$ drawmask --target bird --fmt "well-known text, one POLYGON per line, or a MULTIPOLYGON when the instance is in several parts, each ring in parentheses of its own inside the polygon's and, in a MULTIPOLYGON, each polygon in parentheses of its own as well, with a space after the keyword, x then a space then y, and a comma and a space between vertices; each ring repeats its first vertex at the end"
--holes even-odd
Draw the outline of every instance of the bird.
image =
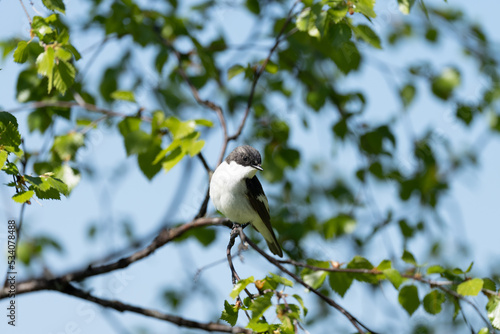
POLYGON ((210 196, 216 209, 234 223, 243 224, 250 223, 264 238, 271 252, 280 257, 284 256, 282 250, 271 225, 270 218, 270 214, 268 201, 261 184, 256 175, 257 171, 263 171, 261 164, 261 156, 258 150, 249 145, 237 146, 216 169, 211 177, 209 190, 210 196))

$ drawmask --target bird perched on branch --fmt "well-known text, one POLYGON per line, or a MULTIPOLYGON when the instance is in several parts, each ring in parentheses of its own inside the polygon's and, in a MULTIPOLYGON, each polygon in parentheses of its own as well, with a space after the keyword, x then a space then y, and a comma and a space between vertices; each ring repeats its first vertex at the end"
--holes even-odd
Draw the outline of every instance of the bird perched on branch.
POLYGON ((249 223, 264 237, 271 252, 280 257, 283 255, 282 250, 276 238, 270 222, 269 205, 261 184, 256 176, 257 171, 262 171, 260 153, 254 148, 247 145, 243 145, 235 148, 217 168, 212 176, 210 184, 210 196, 217 210, 219 211, 234 223, 244 224, 249 223))

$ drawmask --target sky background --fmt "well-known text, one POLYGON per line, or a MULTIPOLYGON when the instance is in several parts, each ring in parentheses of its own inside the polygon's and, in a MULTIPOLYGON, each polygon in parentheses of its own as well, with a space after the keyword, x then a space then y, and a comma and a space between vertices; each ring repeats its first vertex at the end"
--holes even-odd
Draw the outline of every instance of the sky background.
MULTIPOLYGON (((48 252, 45 263, 55 275, 79 268, 125 245, 121 230, 123 221, 130 221, 138 236, 148 236, 166 221, 189 221, 197 210, 206 190, 207 178, 198 160, 186 160, 167 174, 161 172, 151 183, 143 177, 134 158, 127 158, 121 137, 114 131, 101 127, 90 135, 86 148, 77 156, 80 162, 91 161, 96 167, 95 179, 81 182, 69 197, 59 201, 35 202, 26 209, 23 230, 30 235, 44 234, 54 236, 64 249, 64 255, 48 252), (194 168, 185 199, 177 211, 168 210, 186 168, 194 168), (95 242, 89 242, 86 237, 90 224, 98 225, 102 232, 95 242)), ((218 237, 216 245, 205 249, 195 241, 179 244, 169 244, 127 269, 87 280, 93 292, 104 297, 169 312, 162 302, 162 288, 190 285, 207 296, 174 312, 199 321, 209 321, 220 315, 221 308, 231 289, 230 274, 225 263, 202 271, 197 282, 193 280, 197 269, 224 257, 228 234, 226 230, 217 230, 218 237), (209 301, 215 305, 211 310, 205 310, 203 303, 209 301)), ((452 185, 440 209, 448 224, 450 258, 456 251, 459 239, 470 246, 469 256, 458 260, 459 266, 466 267, 474 259, 476 273, 484 272, 500 259, 498 244, 500 207, 498 203, 500 184, 500 139, 493 135, 481 149, 479 167, 462 172, 452 185)), ((0 333, 86 333, 107 332, 134 333, 142 327, 155 332, 179 333, 190 332, 167 323, 129 313, 124 314, 102 309, 88 302, 53 292, 40 292, 18 296, 18 325, 14 330, 1 320, 0 333)), ((452 141, 457 149, 466 149, 472 138, 477 138, 488 125, 483 117, 469 130, 454 121, 448 107, 420 93, 409 117, 414 133, 422 133, 431 125, 452 141)), ((413 59, 429 58, 437 65, 459 64, 463 72, 460 94, 473 98, 478 92, 482 82, 475 75, 470 60, 466 60, 453 42, 444 40, 437 51, 415 43, 399 48, 374 54, 398 68, 413 59)), ((303 158, 309 161, 321 160, 326 150, 337 150, 344 160, 331 162, 327 169, 342 177, 357 160, 346 147, 325 138, 331 138, 330 128, 323 125, 334 120, 330 114, 322 111, 311 123, 311 129, 292 132, 291 146, 308 149, 303 158)), ((369 103, 365 117, 369 119, 386 119, 399 110, 382 71, 369 64, 345 81, 345 89, 361 86, 367 94, 369 103)), ((253 28, 253 18, 233 8, 221 6, 213 16, 230 42, 236 45, 247 39, 253 28)), ((450 6, 461 7, 471 19, 481 23, 491 39, 497 42, 499 1, 449 1, 450 6)), ((0 40, 14 36, 26 39, 29 35, 29 25, 19 2, 0 0, 0 40)), ((12 62, 10 56, 0 64, 0 106, 4 111, 18 107, 15 97, 15 80, 23 66, 12 62)), ((363 302, 363 290, 353 286, 341 304, 375 329, 386 310, 374 309, 372 304, 363 302)), ((378 1, 376 8, 379 18, 375 20, 375 30, 384 33, 384 24, 393 24, 402 18, 394 1, 378 1)), ((235 262, 240 276, 263 276, 274 268, 247 251, 244 264, 235 262)), ((0 187, 0 222, 18 218, 20 206, 11 201, 12 188, 0 187)), ((84 55, 79 68, 84 68, 93 46, 103 38, 92 34, 75 34, 71 40, 84 55)), ((317 245, 318 251, 340 262, 353 256, 342 243, 324 244, 317 245)), ((204 153, 212 167, 219 155, 220 137, 216 129, 207 133, 204 153)), ((116 50, 128 41, 117 41, 107 45, 94 66, 100 69, 116 59, 116 50)), ((85 3, 65 0, 68 22, 82 22, 85 3)), ((398 315, 393 322, 405 319, 405 312, 397 303, 393 291, 383 291, 389 301, 393 302, 392 312, 398 315)), ((373 263, 383 259, 389 251, 381 240, 374 244, 373 263)), ((377 187, 382 193, 374 195, 381 211, 392 202, 386 191, 377 187)), ((40 147, 41 137, 31 133, 25 141, 28 148, 40 147)), ((21 134, 28 135, 25 119, 28 111, 17 113, 21 134)), ((299 115, 286 113, 286 106, 276 106, 289 122, 300 122, 299 115)), ((0 224, 0 252, 6 248, 6 224, 0 224)), ((32 17, 36 10, 46 13, 38 0, 32 7, 25 1, 32 17)), ((146 86, 137 98, 140 104, 148 106, 146 86)), ((97 82, 102 72, 93 71, 88 74, 88 82, 97 82)), ((425 321, 427 316, 421 310, 412 317, 412 322, 425 321)), ((228 56, 227 68, 236 63, 241 53, 228 56)), ((19 281, 31 275, 31 271, 19 267, 19 281)), ((351 331, 345 319, 336 314, 335 321, 351 331)), ((123 112, 132 112, 135 107, 125 104, 116 107, 123 112)), ((399 158, 402 164, 412 163, 404 154, 404 143, 399 158)), ((418 239, 411 247, 419 257, 419 244, 427 241, 418 239)), ((59 122, 58 129, 62 131, 72 129, 68 123, 59 122)), ((216 122, 215 117, 200 109, 199 114, 216 122)), ((267 194, 272 198, 274 187, 264 184, 267 194)), ((0 261, 0 274, 6 270, 6 261, 0 261)), ((0 183, 6 183, 5 174, 0 174, 0 183)), ((0 307, 3 311, 6 300, 1 300, 0 307)), ((404 133, 405 128, 397 128, 398 133, 404 133)), ((261 45, 272 45, 266 39, 261 45)), ((145 65, 145 76, 150 67, 145 65)), ((307 294, 298 288, 302 296, 307 294)))

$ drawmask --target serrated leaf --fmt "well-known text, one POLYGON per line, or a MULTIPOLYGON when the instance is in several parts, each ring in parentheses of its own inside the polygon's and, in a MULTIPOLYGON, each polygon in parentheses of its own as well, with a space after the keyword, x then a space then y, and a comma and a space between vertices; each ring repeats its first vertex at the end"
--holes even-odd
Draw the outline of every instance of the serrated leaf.
POLYGON ((399 293, 398 299, 403 308, 407 311, 410 316, 417 310, 420 304, 420 301, 418 295, 418 290, 416 286, 414 285, 409 285, 402 287, 399 293))
POLYGON ((433 290, 424 297, 423 302, 424 309, 430 314, 434 315, 440 313, 442 309, 442 304, 444 303, 445 299, 445 295, 437 290, 433 290))
POLYGON ((45 51, 38 56, 36 60, 37 70, 38 74, 48 77, 48 91, 50 92, 52 88, 54 71, 54 64, 55 58, 54 49, 51 47, 47 47, 45 51))
POLYGON ((48 190, 43 190, 39 188, 35 187, 34 189, 36 196, 40 199, 45 199, 60 200, 60 194, 56 189, 52 188, 46 189, 48 190))
POLYGON ((13 200, 18 203, 24 203, 30 200, 34 194, 34 191, 30 190, 26 191, 23 191, 18 193, 13 196, 12 197, 13 200))
POLYGON ((55 66, 54 75, 54 86, 63 96, 69 87, 73 84, 76 73, 74 66, 70 63, 62 60, 55 66))
POLYGON ((63 181, 52 176, 46 176, 42 175, 41 177, 44 181, 45 182, 49 184, 50 188, 56 189, 58 192, 66 196, 68 195, 68 187, 63 181))
POLYGON ((486 306, 488 317, 493 327, 500 330, 500 297, 499 297, 495 295, 494 296, 490 296, 488 302, 486 306))
POLYGON ((234 305, 230 304, 227 300, 224 303, 224 309, 222 312, 220 319, 227 322, 232 326, 235 326, 238 318, 238 308, 234 305))
POLYGON ((306 32, 311 36, 314 37, 320 37, 320 33, 317 27, 316 26, 317 15, 310 9, 312 8, 305 8, 298 16, 296 22, 296 26, 298 30, 306 32))
POLYGON ((62 0, 42 0, 42 2, 47 9, 54 11, 58 11, 62 13, 63 14, 65 14, 65 6, 62 0))
POLYGON ((258 333, 264 333, 268 331, 270 329, 271 325, 268 324, 268 323, 258 319, 249 321, 246 327, 247 328, 251 329, 253 332, 258 333))
POLYGON ((457 286, 457 292, 462 295, 465 296, 477 296, 483 287, 484 283, 482 279, 478 278, 473 278, 475 279, 468 280, 462 283, 457 286))
POLYGON ((244 290, 247 286, 255 281, 254 277, 252 276, 245 279, 243 279, 237 282, 234 286, 231 293, 230 292, 230 297, 234 299, 238 296, 240 292, 244 290))
POLYGON ((271 298, 274 294, 272 292, 268 292, 262 296, 257 297, 250 306, 250 310, 252 313, 251 321, 258 321, 262 316, 267 309, 272 305, 271 298))
POLYGON ((330 272, 329 275, 329 281, 330 287, 342 297, 344 297, 345 294, 352 284, 352 283, 354 279, 354 275, 350 273, 338 272, 330 272))
POLYGON ((236 64, 229 68, 227 74, 227 80, 231 80, 232 78, 245 71, 245 67, 241 66, 243 65, 236 64))
POLYGON ((387 279, 393 284, 396 289, 399 289, 400 285, 402 284, 404 280, 400 273, 395 269, 384 269, 383 272, 387 279))
POLYGON ((118 90, 111 93, 111 98, 115 100, 121 100, 131 102, 136 102, 134 94, 132 91, 128 91, 118 90))
POLYGON ((13 55, 14 59, 15 62, 19 63, 23 63, 27 61, 29 53, 27 48, 28 44, 26 41, 20 41, 17 46, 16 50, 15 50, 13 55))

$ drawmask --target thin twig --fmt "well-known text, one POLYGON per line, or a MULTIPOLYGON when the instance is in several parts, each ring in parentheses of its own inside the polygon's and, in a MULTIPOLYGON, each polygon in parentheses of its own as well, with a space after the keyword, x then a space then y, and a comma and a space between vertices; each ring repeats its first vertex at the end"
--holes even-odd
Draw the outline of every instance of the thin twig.
POLYGON ((32 21, 32 20, 22 0, 19 0, 20 3, 26 15, 30 25, 31 27, 32 21))
MULTIPOLYGON (((247 106, 245 110, 244 115, 237 130, 233 135, 228 137, 228 141, 235 140, 240 136, 242 131, 244 127, 250 111, 252 105, 255 92, 258 81, 263 73, 270 59, 274 52, 282 41, 281 37, 285 31, 288 25, 292 19, 292 14, 294 9, 301 0, 296 0, 290 9, 288 13, 287 18, 283 25, 280 31, 276 37, 275 42, 273 46, 270 50, 268 56, 264 60, 262 64, 256 72, 252 84, 249 97, 247 102, 247 106)), ((219 159, 219 163, 222 162, 222 158, 219 159)), ((226 142, 224 147, 228 145, 226 142)), ((222 157, 225 153, 222 152, 222 157)))

